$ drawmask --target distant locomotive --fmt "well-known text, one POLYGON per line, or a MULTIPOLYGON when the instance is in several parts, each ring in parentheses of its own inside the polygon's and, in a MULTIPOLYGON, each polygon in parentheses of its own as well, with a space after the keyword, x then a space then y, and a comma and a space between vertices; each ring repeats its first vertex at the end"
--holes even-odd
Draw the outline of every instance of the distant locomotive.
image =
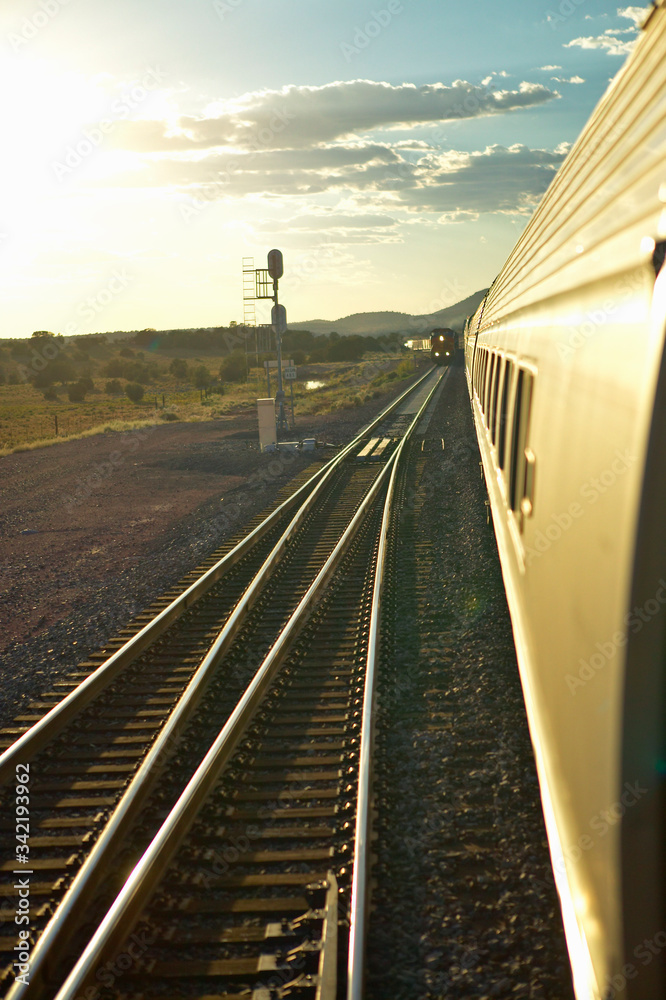
POLYGON ((439 328, 433 330, 430 335, 431 355, 431 360, 438 365, 449 365, 453 360, 455 355, 457 335, 454 331, 448 328, 439 328))

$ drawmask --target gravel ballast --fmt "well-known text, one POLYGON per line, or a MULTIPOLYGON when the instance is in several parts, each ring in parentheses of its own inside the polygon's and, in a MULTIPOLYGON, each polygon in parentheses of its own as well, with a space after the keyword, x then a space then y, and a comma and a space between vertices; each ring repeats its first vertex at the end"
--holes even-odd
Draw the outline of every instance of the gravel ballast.
POLYGON ((452 368, 427 431, 423 452, 416 452, 394 565, 398 580, 391 654, 380 684, 376 774, 377 826, 375 881, 369 949, 369 1000, 517 998, 571 1000, 573 994, 559 908, 550 865, 534 763, 493 528, 486 523, 486 499, 463 368, 452 368))

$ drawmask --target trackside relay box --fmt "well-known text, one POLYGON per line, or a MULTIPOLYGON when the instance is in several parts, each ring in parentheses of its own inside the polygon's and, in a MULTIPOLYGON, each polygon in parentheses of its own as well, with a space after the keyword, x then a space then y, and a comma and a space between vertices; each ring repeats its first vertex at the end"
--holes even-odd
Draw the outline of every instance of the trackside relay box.
POLYGON ((257 400, 259 435, 260 450, 262 452, 275 450, 277 443, 275 411, 275 402, 274 398, 263 398, 257 400))

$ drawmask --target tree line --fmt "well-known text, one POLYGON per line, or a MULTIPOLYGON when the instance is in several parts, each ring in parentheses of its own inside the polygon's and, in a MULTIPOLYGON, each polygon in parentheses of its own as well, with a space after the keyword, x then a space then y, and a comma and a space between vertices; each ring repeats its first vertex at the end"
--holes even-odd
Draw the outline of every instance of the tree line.
MULTIPOLYGON (((139 331, 118 347, 101 334, 83 335, 68 339, 47 331, 36 331, 31 338, 9 342, 9 349, 0 348, 0 383, 29 383, 43 392, 46 399, 58 401, 60 391, 66 391, 69 401, 81 401, 95 389, 94 378, 107 378, 104 390, 109 395, 124 394, 137 403, 143 398, 144 388, 159 378, 167 375, 200 389, 222 393, 225 382, 239 382, 246 379, 250 369, 263 366, 264 361, 275 357, 275 352, 254 352, 254 329, 232 327, 207 330, 139 331), (163 355, 184 350, 224 355, 216 373, 199 358, 191 362, 179 356, 168 359, 163 355)), ((309 331, 287 331, 282 337, 283 358, 292 359, 297 366, 311 363, 357 361, 369 352, 394 351, 400 347, 402 336, 396 333, 374 337, 358 335, 341 336, 336 332, 315 335, 309 331)))

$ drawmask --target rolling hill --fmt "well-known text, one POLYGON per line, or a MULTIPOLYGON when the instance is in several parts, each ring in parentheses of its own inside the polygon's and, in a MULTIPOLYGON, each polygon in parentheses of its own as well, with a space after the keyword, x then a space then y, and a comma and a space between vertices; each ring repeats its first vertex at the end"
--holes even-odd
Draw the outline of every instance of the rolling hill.
POLYGON ((487 290, 483 289, 455 304, 430 314, 412 315, 400 312, 385 311, 358 313, 332 321, 317 319, 296 323, 289 323, 289 331, 308 330, 315 334, 328 334, 335 331, 341 336, 357 334, 369 336, 396 332, 415 335, 423 335, 433 328, 440 327, 450 327, 458 331, 462 330, 466 317, 475 311, 487 290))

